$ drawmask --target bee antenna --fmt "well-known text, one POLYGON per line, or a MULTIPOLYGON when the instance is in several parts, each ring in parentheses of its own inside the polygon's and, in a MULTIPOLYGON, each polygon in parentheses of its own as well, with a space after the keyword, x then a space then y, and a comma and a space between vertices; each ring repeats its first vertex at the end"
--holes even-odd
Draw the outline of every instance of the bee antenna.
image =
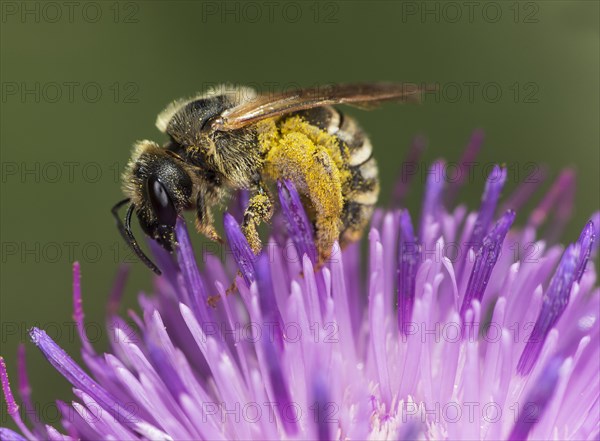
POLYGON ((129 198, 123 199, 125 200, 120 201, 112 207, 111 211, 117 223, 118 229, 126 243, 130 246, 132 250, 145 265, 158 275, 162 274, 158 268, 142 250, 139 246, 131 230, 131 219, 135 205, 131 203, 127 211, 124 224, 119 216, 118 211, 122 206, 130 202, 129 198))

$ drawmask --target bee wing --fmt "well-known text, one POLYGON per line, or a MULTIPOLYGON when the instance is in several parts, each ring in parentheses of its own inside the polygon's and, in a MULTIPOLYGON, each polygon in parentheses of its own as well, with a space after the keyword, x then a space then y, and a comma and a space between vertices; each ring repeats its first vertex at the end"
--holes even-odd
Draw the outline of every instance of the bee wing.
POLYGON ((366 109, 370 109, 383 102, 390 101, 404 102, 408 101, 419 102, 423 90, 433 90, 431 86, 420 87, 416 84, 406 83, 355 83, 296 90, 274 95, 260 95, 253 99, 223 112, 221 116, 212 122, 211 129, 215 131, 227 131, 239 129, 264 119, 311 108, 329 105, 347 104, 366 109))

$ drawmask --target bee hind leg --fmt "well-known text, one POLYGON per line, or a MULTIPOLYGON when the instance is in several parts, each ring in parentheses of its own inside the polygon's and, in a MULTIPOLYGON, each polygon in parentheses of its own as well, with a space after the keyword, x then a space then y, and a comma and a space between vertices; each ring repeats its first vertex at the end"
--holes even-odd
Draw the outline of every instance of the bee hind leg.
POLYGON ((271 219, 273 212, 273 203, 272 196, 265 190, 265 186, 260 185, 253 192, 250 198, 248 206, 245 211, 242 226, 242 230, 251 248, 255 254, 259 253, 262 247, 260 237, 257 230, 257 226, 262 222, 266 222, 271 219))

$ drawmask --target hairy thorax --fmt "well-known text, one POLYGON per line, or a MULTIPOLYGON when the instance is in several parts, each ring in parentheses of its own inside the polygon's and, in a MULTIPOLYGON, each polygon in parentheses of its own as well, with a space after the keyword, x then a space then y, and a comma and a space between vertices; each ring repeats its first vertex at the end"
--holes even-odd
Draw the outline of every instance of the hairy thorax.
POLYGON ((219 133, 212 137, 206 137, 200 147, 187 147, 188 154, 199 168, 209 171, 218 175, 220 181, 217 185, 236 189, 249 188, 256 183, 264 163, 263 156, 257 141, 257 136, 254 130, 247 129, 228 133, 219 133))

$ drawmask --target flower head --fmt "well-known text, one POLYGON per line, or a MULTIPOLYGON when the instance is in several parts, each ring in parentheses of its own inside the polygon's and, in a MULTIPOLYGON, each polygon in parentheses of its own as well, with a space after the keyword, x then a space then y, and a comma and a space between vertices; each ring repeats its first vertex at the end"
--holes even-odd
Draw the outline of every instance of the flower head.
MULTIPOLYGON (((30 338, 53 366, 73 385, 73 403, 60 403, 63 431, 34 421, 30 428, 22 418, 9 384, 3 359, 0 363, 0 376, 9 414, 28 439, 468 439, 590 439, 600 436, 599 299, 595 268, 587 262, 596 253, 599 215, 595 213, 576 242, 564 248, 536 236, 537 229, 556 205, 558 229, 569 215, 561 211, 573 183, 571 172, 562 175, 523 228, 513 228, 516 215, 530 189, 522 187, 498 209, 507 171, 497 166, 487 180, 479 210, 468 214, 465 206, 449 209, 462 180, 447 186, 431 172, 427 183, 422 216, 416 229, 407 210, 376 211, 368 237, 369 249, 365 279, 361 278, 361 258, 358 245, 334 251, 328 264, 317 270, 312 227, 291 181, 277 183, 286 233, 273 236, 259 257, 253 254, 234 215, 225 214, 224 223, 229 246, 224 264, 217 256, 208 256, 199 270, 183 219, 177 221, 177 261, 156 246, 152 247, 164 275, 155 279, 155 296, 140 295, 141 315, 131 313, 135 328, 117 315, 117 307, 126 272, 121 272, 109 301, 110 351, 97 354, 85 335, 78 264, 74 265, 74 316, 81 341, 85 371, 41 329, 31 328, 30 338)), ((21 362, 19 389, 24 407, 30 407, 29 384, 21 362)), ((473 157, 481 143, 481 133, 476 132, 464 157, 473 157)), ((2 428, 2 439, 23 439, 21 434, 2 428)), ((408 191, 405 185, 397 187, 396 195, 403 198, 408 191)))

